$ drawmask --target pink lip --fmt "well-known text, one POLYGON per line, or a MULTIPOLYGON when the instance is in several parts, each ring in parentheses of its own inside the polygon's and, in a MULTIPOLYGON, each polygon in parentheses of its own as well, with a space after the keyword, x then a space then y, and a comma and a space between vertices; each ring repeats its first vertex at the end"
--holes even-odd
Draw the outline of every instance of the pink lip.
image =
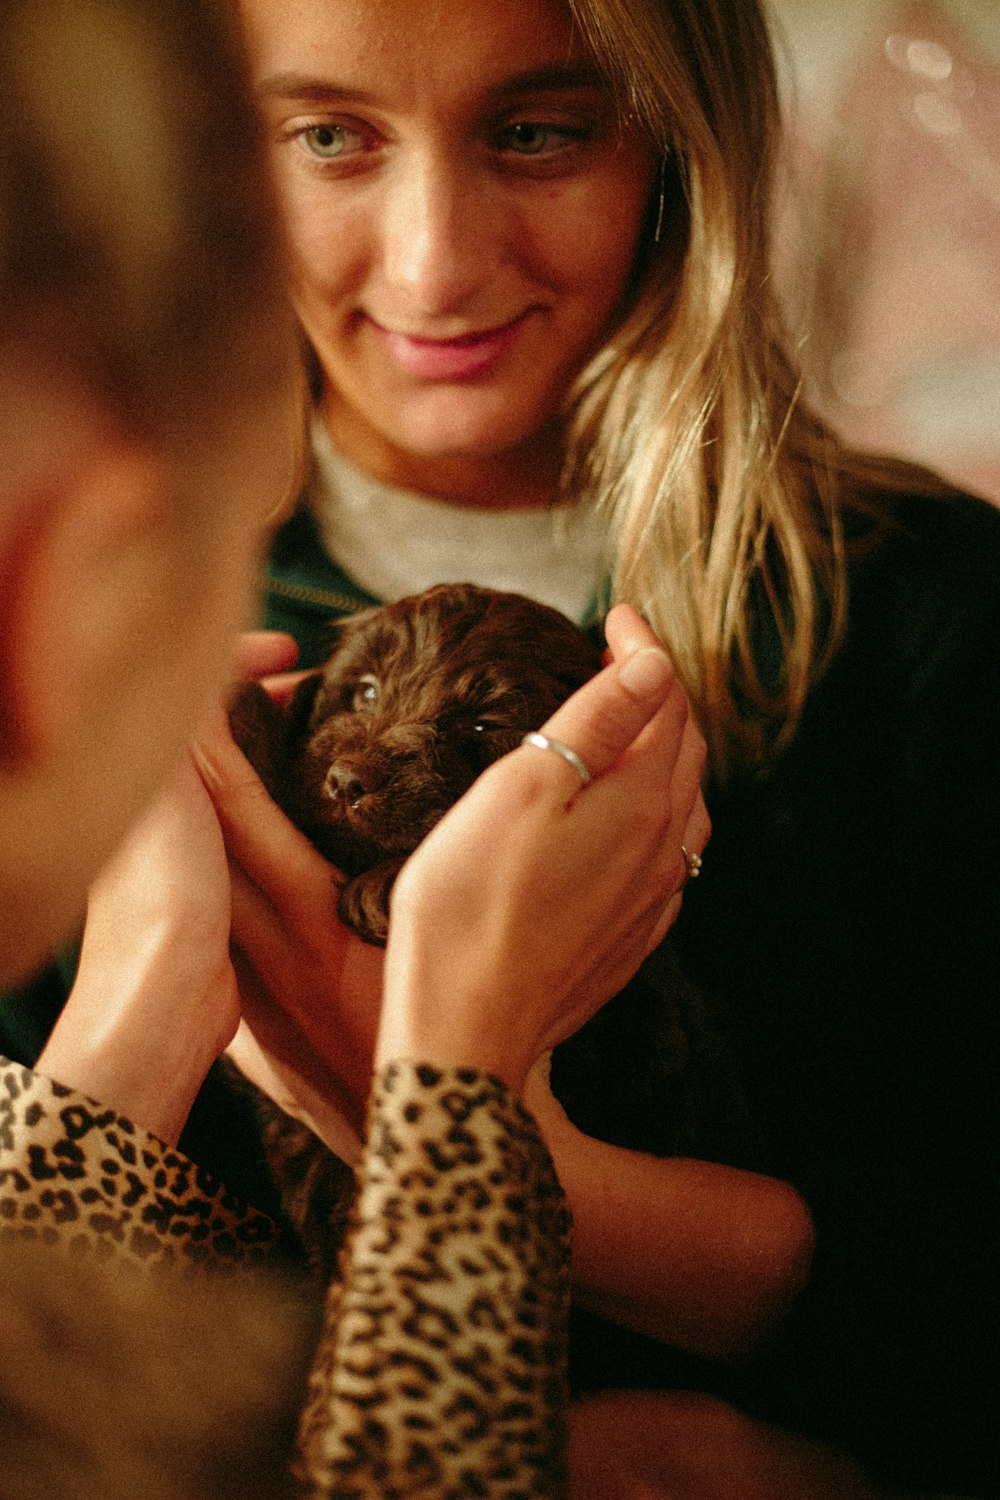
POLYGON ((485 373, 506 355, 516 341, 529 314, 523 313, 506 324, 489 329, 445 339, 433 339, 391 330, 369 318, 369 326, 374 330, 387 353, 400 370, 414 378, 432 381, 458 381, 470 379, 485 373))

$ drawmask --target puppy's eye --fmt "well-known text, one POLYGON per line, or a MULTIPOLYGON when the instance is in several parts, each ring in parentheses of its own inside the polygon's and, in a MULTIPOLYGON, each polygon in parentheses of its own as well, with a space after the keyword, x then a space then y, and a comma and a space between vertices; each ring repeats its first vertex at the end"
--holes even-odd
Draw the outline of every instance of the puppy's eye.
POLYGON ((356 712, 362 712, 371 708, 379 698, 380 685, 377 678, 370 674, 365 674, 359 678, 352 695, 352 710, 356 712))

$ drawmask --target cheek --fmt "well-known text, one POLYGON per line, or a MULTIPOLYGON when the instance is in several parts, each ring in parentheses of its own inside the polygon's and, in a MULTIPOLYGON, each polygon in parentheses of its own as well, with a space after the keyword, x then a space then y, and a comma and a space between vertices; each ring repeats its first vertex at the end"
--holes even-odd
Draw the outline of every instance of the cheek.
POLYGON ((335 212, 321 195, 304 188, 288 189, 283 199, 285 225, 291 251, 298 298, 332 300, 352 287, 362 273, 368 236, 361 215, 340 209, 335 212))
POLYGON ((625 183, 610 178, 594 181, 568 201, 559 202, 555 193, 539 204, 534 219, 534 243, 540 260, 546 261, 550 278, 579 301, 581 314, 597 324, 615 308, 629 280, 645 221, 650 183, 645 173, 625 183))
POLYGON ((636 259, 647 220, 652 182, 652 169, 644 171, 617 185, 617 191, 609 191, 604 200, 604 207, 595 219, 596 228, 589 243, 594 274, 606 282, 617 298, 627 285, 636 259))

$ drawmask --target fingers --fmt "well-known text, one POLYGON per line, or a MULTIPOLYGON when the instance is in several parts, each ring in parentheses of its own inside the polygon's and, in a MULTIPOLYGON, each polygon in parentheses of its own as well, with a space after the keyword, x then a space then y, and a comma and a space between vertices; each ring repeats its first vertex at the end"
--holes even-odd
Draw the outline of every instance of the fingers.
POLYGON ((241 678, 250 678, 287 671, 294 665, 298 657, 298 648, 292 636, 283 633, 268 631, 244 632, 238 639, 236 651, 236 673, 241 678))
POLYGON ((664 939, 680 913, 685 888, 691 876, 684 854, 702 854, 710 838, 711 824, 701 791, 700 783, 705 761, 705 745, 691 721, 685 730, 685 741, 679 756, 672 789, 675 826, 683 828, 679 846, 681 859, 685 861, 679 868, 677 886, 670 895, 650 934, 646 952, 653 952, 664 939))
POLYGON ((639 650, 648 647, 657 647, 662 650, 662 643, 633 607, 620 603, 612 608, 605 621, 605 635, 612 657, 618 660, 625 660, 639 650))
POLYGON ((693 854, 703 855, 711 834, 711 823, 703 800, 700 793, 689 815, 681 841, 683 848, 693 854))
POLYGON ((269 674, 261 678, 261 683, 274 702, 281 706, 286 705, 291 698, 299 682, 311 673, 305 670, 290 672, 283 672, 278 675, 269 674))
POLYGON ((655 636, 628 606, 619 606, 608 619, 615 622, 608 632, 614 660, 556 711, 543 727, 544 734, 572 748, 596 779, 615 764, 660 709, 668 715, 671 733, 678 749, 688 711, 668 657, 655 636))
POLYGON ((255 771, 233 741, 225 722, 220 722, 193 746, 194 760, 213 803, 230 856, 282 909, 301 911, 310 893, 323 891, 327 904, 325 912, 310 915, 329 917, 329 903, 332 880, 331 867, 273 801, 255 771), (317 870, 321 867, 323 879, 317 882, 317 870))
POLYGON ((706 760, 706 748, 705 743, 693 720, 689 719, 685 727, 672 785, 673 805, 676 827, 683 830, 680 843, 690 852, 702 854, 710 836, 711 826, 701 792, 706 760))

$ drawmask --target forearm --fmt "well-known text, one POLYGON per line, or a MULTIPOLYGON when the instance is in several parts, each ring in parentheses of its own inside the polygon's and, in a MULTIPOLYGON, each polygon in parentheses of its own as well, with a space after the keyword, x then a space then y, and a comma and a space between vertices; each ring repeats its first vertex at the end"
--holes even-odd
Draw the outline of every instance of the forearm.
POLYGON ((537 1091, 531 1087, 527 1100, 540 1122, 574 1217, 573 1267, 575 1295, 588 1308, 692 1353, 717 1358, 737 1358, 779 1319, 808 1279, 813 1246, 813 1226, 807 1207, 792 1187, 775 1179, 711 1163, 677 1158, 657 1158, 594 1141, 575 1129, 552 1099, 540 1105, 537 1091))
POLYGON ((150 930, 120 953, 89 931, 86 935, 77 978, 67 1003, 39 1059, 38 1070, 46 1076, 112 1106, 165 1142, 175 1145, 206 1074, 228 1038, 228 1018, 219 1030, 189 1020, 197 1011, 222 1016, 235 1015, 235 998, 220 1005, 216 991, 233 983, 226 968, 212 976, 188 962, 190 940, 164 925, 150 930))
POLYGON ((0 1213, 7 1230, 102 1261, 123 1261, 144 1271, 166 1265, 222 1270, 266 1265, 277 1238, 276 1226, 266 1216, 235 1199, 219 1181, 120 1112, 19 1065, 0 1059, 0 1213))
POLYGON ((334 1494, 438 1497, 465 1492, 553 1499, 564 1494, 566 1396, 564 1374, 569 1274, 566 1204, 533 1121, 497 1081, 468 1069, 437 1069, 405 1062, 382 1069, 375 1083, 357 1207, 343 1258, 343 1281, 331 1291, 326 1331, 316 1359, 300 1435, 299 1478, 311 1498, 334 1494))

